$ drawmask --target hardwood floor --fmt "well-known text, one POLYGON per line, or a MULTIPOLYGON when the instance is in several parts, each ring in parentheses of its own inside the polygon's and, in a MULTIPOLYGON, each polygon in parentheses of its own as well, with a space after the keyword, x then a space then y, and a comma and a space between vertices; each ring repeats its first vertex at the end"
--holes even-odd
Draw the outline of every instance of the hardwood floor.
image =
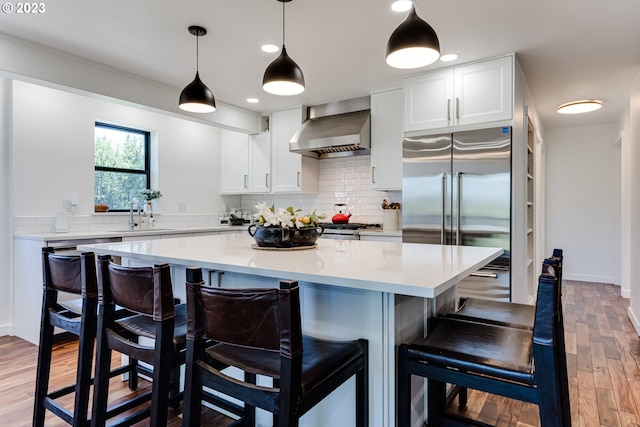
MULTIPOLYGON (((565 281, 563 299, 568 368, 573 425, 582 427, 601 426, 640 426, 640 341, 627 316, 628 300, 621 298, 618 286, 572 281, 565 281)), ((0 419, 3 426, 26 426, 31 424, 35 372, 36 368, 36 346, 14 337, 0 337, 0 419)), ((537 406, 470 390, 468 405, 464 413, 486 423, 502 426, 517 426, 526 427, 539 425, 537 406)), ((52 385, 62 385, 74 380, 76 343, 64 343, 56 346, 52 385)), ((231 421, 210 411, 205 411, 208 426, 227 426, 231 421)), ((111 390, 113 399, 120 398, 128 392, 127 385, 114 378, 111 390)), ((181 422, 180 412, 169 410, 169 426, 179 426, 181 422)), ((46 426, 67 426, 64 422, 48 413, 46 426)), ((148 423, 142 422, 137 425, 142 427, 148 423)), ((456 404, 450 410, 457 410, 456 404)))

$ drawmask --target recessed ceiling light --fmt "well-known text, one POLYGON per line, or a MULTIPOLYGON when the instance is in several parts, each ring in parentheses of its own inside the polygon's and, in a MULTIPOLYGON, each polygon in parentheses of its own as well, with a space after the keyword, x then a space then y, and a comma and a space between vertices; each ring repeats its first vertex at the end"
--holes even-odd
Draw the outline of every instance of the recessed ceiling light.
POLYGON ((589 112, 597 110, 602 107, 602 101, 598 100, 581 100, 567 103, 561 105, 557 108, 557 112, 561 114, 577 114, 589 112))
POLYGON ((277 45, 273 44, 265 44, 261 46, 261 50, 265 52, 270 53, 278 52, 280 49, 281 48, 277 45))
POLYGON ((411 8, 412 4, 412 0, 397 0, 392 3, 391 8, 394 12, 403 12, 407 11, 411 8))
POLYGON ((446 54, 441 56, 440 59, 440 61, 445 62, 450 62, 456 60, 458 57, 458 55, 454 53, 449 53, 451 54, 446 54))
POLYGON ((251 103, 258 103, 259 101, 259 99, 255 98, 248 98, 247 97, 246 102, 251 103))

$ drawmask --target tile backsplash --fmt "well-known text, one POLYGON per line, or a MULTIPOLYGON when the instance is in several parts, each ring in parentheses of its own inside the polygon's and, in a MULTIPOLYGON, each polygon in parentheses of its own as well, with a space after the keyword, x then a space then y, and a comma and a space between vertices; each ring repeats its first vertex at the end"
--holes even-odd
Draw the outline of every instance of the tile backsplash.
POLYGON ((291 205, 300 209, 304 212, 316 210, 317 213, 324 213, 330 219, 334 212, 334 203, 345 203, 352 214, 350 222, 373 223, 383 223, 381 205, 384 198, 391 202, 401 202, 401 191, 379 191, 371 189, 371 178, 370 155, 330 159, 322 159, 319 163, 319 192, 315 194, 297 194, 293 193, 281 194, 254 194, 241 196, 241 210, 255 211, 254 206, 263 201, 270 205, 283 208, 291 205))

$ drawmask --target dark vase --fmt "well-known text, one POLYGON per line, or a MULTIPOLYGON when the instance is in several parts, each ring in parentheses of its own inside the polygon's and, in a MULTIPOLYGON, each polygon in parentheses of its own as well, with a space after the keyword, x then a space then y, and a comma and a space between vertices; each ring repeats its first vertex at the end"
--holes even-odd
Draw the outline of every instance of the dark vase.
POLYGON ((291 242, 291 246, 310 246, 314 245, 317 240, 322 234, 324 232, 324 228, 321 226, 316 227, 308 227, 297 229, 293 229, 293 233, 290 238, 291 242))
POLYGON ((290 237, 291 237, 290 229, 281 227, 273 226, 265 227, 261 225, 256 225, 254 224, 249 226, 248 231, 249 233, 260 247, 272 247, 279 248, 290 247, 291 245, 290 237))

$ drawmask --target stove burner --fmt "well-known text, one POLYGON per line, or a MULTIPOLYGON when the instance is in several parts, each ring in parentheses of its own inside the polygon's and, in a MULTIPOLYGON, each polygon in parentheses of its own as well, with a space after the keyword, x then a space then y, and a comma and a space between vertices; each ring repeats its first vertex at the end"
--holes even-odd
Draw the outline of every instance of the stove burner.
POLYGON ((326 223, 321 224, 325 229, 342 230, 355 230, 372 229, 376 229, 381 228, 381 224, 372 224, 354 223, 340 224, 326 223))

